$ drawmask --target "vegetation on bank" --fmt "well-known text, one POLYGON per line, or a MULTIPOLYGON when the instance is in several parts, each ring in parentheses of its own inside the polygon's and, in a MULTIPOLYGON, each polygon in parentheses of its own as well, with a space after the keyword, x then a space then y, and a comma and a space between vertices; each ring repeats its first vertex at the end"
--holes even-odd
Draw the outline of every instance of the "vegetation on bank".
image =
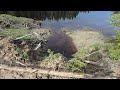
MULTIPOLYGON (((1 30, 0 33, 1 36, 7 36, 8 38, 8 36, 12 38, 12 39, 16 39, 17 38, 25 35, 29 33, 29 30, 25 29, 3 29, 5 30, 1 30)), ((30 36, 26 36, 28 37, 24 37, 23 39, 30 39, 30 36)))
POLYGON ((112 41, 107 44, 108 46, 108 54, 112 60, 120 60, 120 14, 115 14, 111 16, 110 19, 110 23, 115 26, 116 34, 112 41), (117 29, 117 30, 116 31, 116 29, 117 29))
POLYGON ((0 14, 0 29, 7 29, 5 28, 10 29, 14 29, 12 28, 17 29, 29 29, 40 28, 41 22, 42 21, 37 21, 33 19, 22 17, 18 17, 10 15, 4 14, 0 14))
MULTIPOLYGON (((107 53, 107 54, 111 59, 112 60, 120 60, 120 31, 118 31, 117 30, 116 35, 113 40, 108 43, 105 43, 104 40, 104 36, 97 32, 94 32, 90 30, 85 29, 83 32, 83 30, 79 30, 73 31, 64 30, 64 33, 71 37, 78 51, 70 58, 67 58, 62 55, 63 54, 57 53, 56 53, 50 49, 43 48, 39 48, 37 51, 33 50, 33 46, 34 48, 36 46, 36 42, 39 42, 39 40, 35 42, 34 43, 34 39, 29 36, 20 39, 21 43, 18 45, 15 44, 14 48, 17 53, 16 58, 18 55, 19 59, 20 60, 29 61, 33 60, 32 61, 36 62, 36 61, 40 62, 39 65, 39 66, 49 68, 51 68, 55 70, 62 69, 62 68, 65 69, 69 70, 73 72, 80 72, 85 69, 88 65, 88 64, 93 64, 93 65, 95 64, 90 61, 95 62, 100 61, 104 53, 108 52, 107 53), (105 50, 107 51, 103 51, 105 50), (102 50, 102 54, 101 52, 102 50), (88 62, 89 60, 89 63, 88 62)), ((25 36, 23 35, 29 34, 29 29, 23 28, 19 29, 19 28, 6 28, 0 31, 0 36, 10 37, 10 40, 14 40, 18 37, 25 36)), ((24 24, 27 20, 27 19, 15 17, 14 16, 0 15, 0 20, 15 20, 24 24), (6 19, 7 18, 9 19, 6 19)), ((120 27, 119 23, 120 15, 116 16, 112 16, 111 20, 112 24, 120 27)))

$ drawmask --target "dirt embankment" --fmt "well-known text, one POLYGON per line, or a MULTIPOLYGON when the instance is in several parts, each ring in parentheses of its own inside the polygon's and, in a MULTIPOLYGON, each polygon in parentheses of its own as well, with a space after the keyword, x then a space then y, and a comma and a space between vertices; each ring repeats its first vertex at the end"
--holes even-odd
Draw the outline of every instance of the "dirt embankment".
MULTIPOLYGON (((27 59, 25 60, 22 58, 18 56, 18 52, 15 49, 16 45, 15 43, 19 44, 21 45, 17 45, 25 52, 28 52, 30 49, 30 44, 35 44, 32 42, 15 42, 13 43, 11 39, 8 37, 0 37, 0 64, 1 62, 0 71, 0 78, 4 78, 6 79, 10 78, 15 79, 30 79, 28 78, 35 79, 59 79, 68 78, 66 79, 75 78, 93 78, 104 78, 106 79, 113 78, 115 77, 105 76, 105 73, 103 69, 104 68, 106 67, 100 67, 92 65, 90 66, 89 64, 86 70, 86 74, 84 73, 80 74, 82 73, 77 74, 66 72, 59 72, 55 70, 57 64, 58 63, 60 62, 61 63, 62 57, 57 59, 60 59, 60 61, 59 60, 52 60, 48 62, 44 61, 40 61, 37 59, 40 59, 41 58, 37 56, 42 54, 38 51, 34 53, 34 52, 30 54, 30 58, 27 58, 32 60, 32 62, 27 61, 27 59), (37 67, 42 65, 43 67, 44 65, 44 69, 36 68, 37 67), (44 70, 46 66, 46 69, 48 66, 48 69, 44 70), (37 60, 39 61, 37 64, 37 60), (97 75, 97 77, 94 76, 97 75), (57 61, 57 63, 55 62, 57 61), (35 69, 32 69, 33 68, 35 69)), ((83 35, 84 37, 84 34, 81 33, 84 33, 87 35, 91 34, 93 35, 93 32, 84 32, 80 31, 79 35, 83 35)), ((103 58, 104 59, 103 57, 100 62, 98 61, 99 64, 97 65, 104 64, 103 66, 109 62, 103 62, 103 58)), ((88 44, 87 46, 83 45, 83 43, 77 41, 78 45, 82 45, 86 48, 87 47, 88 49, 88 44)), ((95 38, 89 38, 90 39, 91 43, 89 44, 93 43, 92 40, 95 39, 93 40, 97 39, 95 38)), ((73 40, 80 39, 75 35, 74 35, 76 39, 73 40)), ((93 58, 90 59, 93 61, 93 58)), ((96 40, 100 39, 101 38, 97 38, 98 39, 96 40)), ((74 40, 73 42, 76 44, 74 40)), ((96 37, 95 36, 91 36, 94 37, 96 37)), ((88 40, 88 37, 87 39, 85 40, 88 40)), ((74 34, 76 33, 71 33, 74 34)), ((78 32, 77 33, 78 35, 78 32)), ((103 41, 102 42, 103 44, 103 41)), ((97 60, 96 61, 97 63, 97 60)))
MULTIPOLYGON (((80 73, 78 74, 70 72, 58 72, 58 64, 61 64, 62 62, 63 66, 61 65, 59 68, 63 68, 65 63, 64 63, 64 59, 66 59, 63 55, 59 54, 61 55, 57 58, 58 59, 51 57, 51 55, 55 57, 57 56, 55 55, 50 53, 50 55, 46 54, 46 50, 45 53, 43 50, 46 48, 41 48, 36 51, 32 50, 42 41, 40 40, 44 41, 45 38, 42 37, 28 41, 15 40, 11 40, 11 38, 2 36, 0 36, 0 78, 3 79, 9 79, 7 78, 14 79, 56 79, 54 78, 59 79, 68 78, 66 79, 73 78, 97 78, 101 78, 105 79, 114 78, 113 76, 117 76, 116 77, 120 76, 118 66, 116 70, 112 68, 116 65, 114 63, 110 62, 109 58, 107 58, 104 54, 104 52, 99 52, 99 54, 97 54, 91 55, 93 56, 89 58, 89 61, 93 61, 99 65, 100 67, 93 65, 92 66, 90 62, 86 68, 85 73, 80 73), (108 71, 112 69, 113 74, 112 75, 112 76, 105 74, 111 73, 108 71), (45 66, 43 70, 41 66, 45 66), (43 60, 47 57, 48 60, 43 60), (35 68, 39 66, 40 68, 35 68), (45 68, 46 66, 46 70, 44 70, 45 68), (42 53, 41 51, 42 49, 42 53), (50 60, 51 58, 51 62, 50 60)), ((69 31, 64 34, 68 35, 71 39, 70 38, 70 42, 74 43, 75 47, 79 50, 80 48, 89 50, 90 53, 94 48, 90 47, 93 45, 94 46, 95 44, 99 45, 103 45, 105 41, 103 36, 100 34, 99 33, 87 30, 78 30, 74 31, 69 31)), ((19 18, 13 16, 5 15, 0 15, 0 28, 3 30, 7 28, 17 29, 21 28, 23 29, 24 28, 32 31, 31 32, 31 33, 35 32, 38 34, 46 37, 49 34, 44 34, 44 30, 39 30, 40 28, 40 23, 39 21, 35 21, 32 19, 23 18, 19 17, 19 18)), ((64 35, 62 35, 57 38, 59 38, 58 44, 56 44, 54 43, 54 39, 52 44, 56 45, 57 46, 61 46, 59 44, 62 42, 68 42, 68 39, 67 41, 63 40, 64 35)), ((64 44, 62 48, 65 48, 64 44)), ((60 34, 55 34, 58 35, 60 34)), ((70 48, 69 46, 68 49, 70 48)))

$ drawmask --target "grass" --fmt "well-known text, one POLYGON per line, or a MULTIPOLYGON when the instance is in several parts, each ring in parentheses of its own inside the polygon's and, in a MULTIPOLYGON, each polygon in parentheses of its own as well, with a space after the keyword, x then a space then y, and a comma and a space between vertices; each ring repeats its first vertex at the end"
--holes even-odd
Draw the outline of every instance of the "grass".
MULTIPOLYGON (((64 34, 65 33, 72 38, 73 42, 75 45, 78 51, 78 52, 73 55, 73 58, 70 58, 67 62, 67 66, 65 67, 71 71, 76 72, 81 72, 83 68, 84 68, 88 65, 82 61, 85 59, 84 57, 92 52, 100 50, 104 45, 104 36, 97 32, 96 32, 89 30, 84 29, 82 30, 70 31, 70 32, 67 30, 63 30, 64 34)), ((41 56, 43 57, 41 62, 41 66, 47 67, 56 68, 56 64, 60 63, 64 60, 64 56, 63 56, 59 53, 53 53, 55 52, 49 49, 48 49, 47 53, 49 54, 41 56)), ((108 53, 111 59, 112 58, 114 60, 120 59, 120 33, 117 33, 116 35, 114 44, 110 44, 110 46, 111 48, 108 48, 108 53)), ((16 39, 18 37, 25 36, 23 35, 29 34, 29 30, 25 29, 5 29, 0 31, 0 35, 10 37, 13 39, 16 39)), ((26 19, 28 18, 16 17, 9 15, 1 14, 0 16, 0 20, 13 20, 17 22, 18 23, 22 23, 24 24, 30 20, 26 19)), ((22 60, 30 59, 27 53, 28 52, 25 52, 19 48, 17 48, 18 53, 22 60)), ((28 36, 24 38, 23 39, 23 40, 27 40, 32 38, 28 36)), ((99 52, 98 55, 96 54, 98 56, 93 56, 92 59, 98 57, 99 56, 99 52)), ((41 58, 40 55, 39 58, 41 58)), ((117 26, 119 26, 118 24, 117 26)), ((107 46, 109 47, 109 45, 107 46)))
POLYGON ((22 50, 22 49, 17 47, 16 50, 18 52, 18 56, 22 59, 20 60, 28 60, 29 58, 29 56, 27 52, 22 50))
POLYGON ((108 52, 109 57, 113 60, 120 60, 120 31, 117 31, 116 35, 113 41, 114 42, 111 42, 107 44, 106 45, 108 52))
POLYGON ((64 66, 62 65, 66 63, 64 63, 64 59, 65 59, 63 55, 59 53, 53 53, 55 52, 50 49, 48 49, 47 53, 49 54, 47 55, 46 55, 40 64, 41 67, 50 68, 54 70, 58 67, 60 68, 64 66))
POLYGON ((27 22, 29 22, 33 20, 28 18, 22 17, 18 17, 10 15, 4 14, 0 14, 0 20, 3 20, 8 21, 8 20, 10 21, 14 21, 18 23, 25 24, 27 22))
POLYGON ((44 59, 48 60, 52 60, 59 59, 59 58, 61 54, 60 53, 56 53, 55 55, 54 51, 53 51, 50 49, 47 50, 48 56, 44 59))
POLYGON ((85 69, 86 64, 83 62, 78 58, 72 58, 72 59, 68 61, 67 65, 68 69, 72 71, 73 72, 80 72, 84 67, 85 69))
MULTIPOLYGON (((29 33, 29 30, 23 29, 4 29, 6 30, 1 30, 0 33, 1 36, 5 36, 9 37, 13 39, 16 39, 18 37, 23 36, 29 33)), ((24 39, 30 39, 32 37, 28 36, 26 37, 22 38, 24 39)))
POLYGON ((79 49, 78 52, 73 55, 73 59, 72 57, 67 63, 67 68, 73 72, 79 72, 84 68, 86 67, 86 63, 85 63, 81 60, 85 59, 83 58, 86 54, 86 50, 82 49, 79 49))
POLYGON ((73 33, 67 34, 72 38, 73 42, 77 48, 78 50, 82 48, 84 49, 88 49, 87 50, 93 45, 97 43, 100 44, 104 44, 104 36, 101 34, 97 32, 92 31, 84 29, 80 30, 76 30, 71 32, 73 33))
MULTIPOLYGON (((77 53, 74 54, 72 59, 71 57, 70 59, 67 63, 67 67, 70 71, 75 72, 81 72, 83 69, 84 68, 87 66, 87 63, 83 62, 86 58, 86 56, 87 56, 93 52, 96 51, 100 50, 104 45, 104 36, 101 34, 97 32, 91 31, 91 30, 87 28, 83 28, 85 29, 72 31, 67 30, 63 30, 64 34, 65 33, 72 38, 73 42, 77 49, 78 50, 77 53)), ((97 61, 99 59, 100 53, 96 53, 98 54, 94 53, 96 54, 94 55, 89 56, 89 59, 97 61)))
POLYGON ((114 38, 113 37, 113 42, 110 42, 108 45, 107 43, 108 46, 106 47, 110 47, 106 49, 108 49, 108 53, 109 57, 113 60, 120 60, 120 29, 119 31, 120 25, 120 14, 114 14, 109 18, 111 19, 109 19, 111 24, 119 29, 117 31, 116 29, 116 34, 114 38))
POLYGON ((109 21, 112 25, 116 27, 120 27, 120 14, 112 14, 114 15, 110 16, 109 21))

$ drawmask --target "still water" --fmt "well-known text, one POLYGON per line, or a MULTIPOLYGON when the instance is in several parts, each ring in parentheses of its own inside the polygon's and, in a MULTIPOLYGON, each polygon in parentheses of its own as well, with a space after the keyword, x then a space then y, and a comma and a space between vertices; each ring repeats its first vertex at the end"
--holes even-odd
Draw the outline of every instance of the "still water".
POLYGON ((60 30, 64 28, 72 30, 76 30, 77 29, 86 27, 91 28, 96 31, 100 32, 105 35, 110 36, 114 35, 115 33, 114 28, 109 22, 109 18, 112 14, 119 13, 116 11, 1 11, 1 13, 5 13, 10 14, 17 16, 21 16, 25 17, 32 18, 36 19, 41 20, 43 21, 41 25, 42 28, 48 28, 56 31, 60 30))
POLYGON ((119 12, 107 11, 91 11, 87 12, 77 11, 7 11, 5 12, 1 12, 4 13, 10 14, 12 15, 26 17, 35 19, 40 20, 42 21, 41 26, 41 28, 46 28, 50 29, 54 31, 53 36, 50 37, 48 41, 47 46, 49 48, 55 52, 58 53, 58 52, 62 54, 67 57, 71 57, 73 54, 77 52, 77 50, 71 38, 65 34, 61 32, 57 32, 64 28, 69 30, 75 30, 80 29, 85 27, 90 28, 91 28, 91 30, 100 32, 101 33, 106 36, 113 36, 115 33, 114 27, 109 23, 109 17, 113 14, 117 13, 119 12))
POLYGON ((42 25, 41 26, 41 27, 46 28, 52 28, 54 30, 61 30, 63 28, 69 29, 73 30, 86 27, 91 28, 93 28, 91 29, 99 32, 100 32, 105 35, 110 36, 114 35, 115 31, 114 32, 114 28, 109 22, 109 17, 114 13, 110 11, 91 11, 87 13, 81 12, 79 12, 75 18, 71 19, 66 19, 68 18, 57 20, 53 20, 55 19, 51 20, 47 19, 43 21, 42 25))

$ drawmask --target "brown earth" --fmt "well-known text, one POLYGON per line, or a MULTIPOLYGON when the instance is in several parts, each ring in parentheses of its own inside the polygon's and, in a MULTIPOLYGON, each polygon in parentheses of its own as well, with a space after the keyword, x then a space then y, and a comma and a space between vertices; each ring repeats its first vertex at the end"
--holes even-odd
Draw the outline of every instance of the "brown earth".
MULTIPOLYGON (((21 60, 21 57, 18 56, 18 52, 15 49, 16 46, 15 42, 12 41, 9 37, 5 37, 1 36, 0 39, 0 78, 3 79, 3 78, 6 79, 30 79, 28 78, 35 79, 51 79, 49 78, 53 79, 58 78, 56 79, 71 78, 80 78, 101 79, 99 78, 105 79, 109 79, 114 78, 112 79, 119 78, 120 74, 119 75, 119 70, 118 68, 113 70, 112 76, 106 76, 104 73, 104 71, 98 71, 102 68, 94 67, 93 66, 95 65, 88 65, 90 66, 86 69, 91 72, 87 74, 77 74, 77 75, 73 73, 72 74, 68 72, 60 72, 56 71, 57 64, 62 62, 63 64, 63 60, 61 56, 59 59, 61 60, 55 60, 48 62, 44 61, 41 63, 42 62, 38 60, 38 62, 33 59, 33 58, 37 58, 37 55, 36 57, 31 55, 31 60, 35 61, 33 62, 31 62, 27 60, 21 60), (45 71, 44 65, 47 65, 48 68, 45 71), (38 66, 44 66, 42 70, 42 68, 38 68, 38 66), (33 68, 35 69, 32 69, 33 68), (93 71, 90 71, 91 70, 93 71)), ((30 49, 28 43, 32 43, 30 42, 21 42, 20 41, 16 43, 18 44, 20 43, 20 45, 17 45, 18 46, 21 48, 22 48, 23 52, 27 52, 31 50, 30 49)), ((102 64, 104 64, 101 66, 111 66, 114 64, 112 63, 107 63, 111 61, 106 58, 101 58, 103 59, 99 62, 97 63, 102 64)), ((84 34, 79 33, 79 35, 83 35, 84 37, 84 34)), ((77 40, 77 35, 76 38, 75 36, 76 40, 77 40)), ((93 35, 91 31, 90 34, 92 34, 93 35)), ((84 33, 87 34, 87 33, 88 32, 84 33)), ((86 41, 88 39, 87 37, 86 41)), ((35 53, 35 54, 39 54, 37 53, 35 53)), ((93 36, 92 37, 95 39, 93 36)), ((79 43, 78 41, 77 43, 79 43)), ((80 47, 79 45, 78 47, 80 47)), ((87 45, 86 47, 88 47, 87 45)), ((34 52, 33 54, 34 56, 34 52)))

